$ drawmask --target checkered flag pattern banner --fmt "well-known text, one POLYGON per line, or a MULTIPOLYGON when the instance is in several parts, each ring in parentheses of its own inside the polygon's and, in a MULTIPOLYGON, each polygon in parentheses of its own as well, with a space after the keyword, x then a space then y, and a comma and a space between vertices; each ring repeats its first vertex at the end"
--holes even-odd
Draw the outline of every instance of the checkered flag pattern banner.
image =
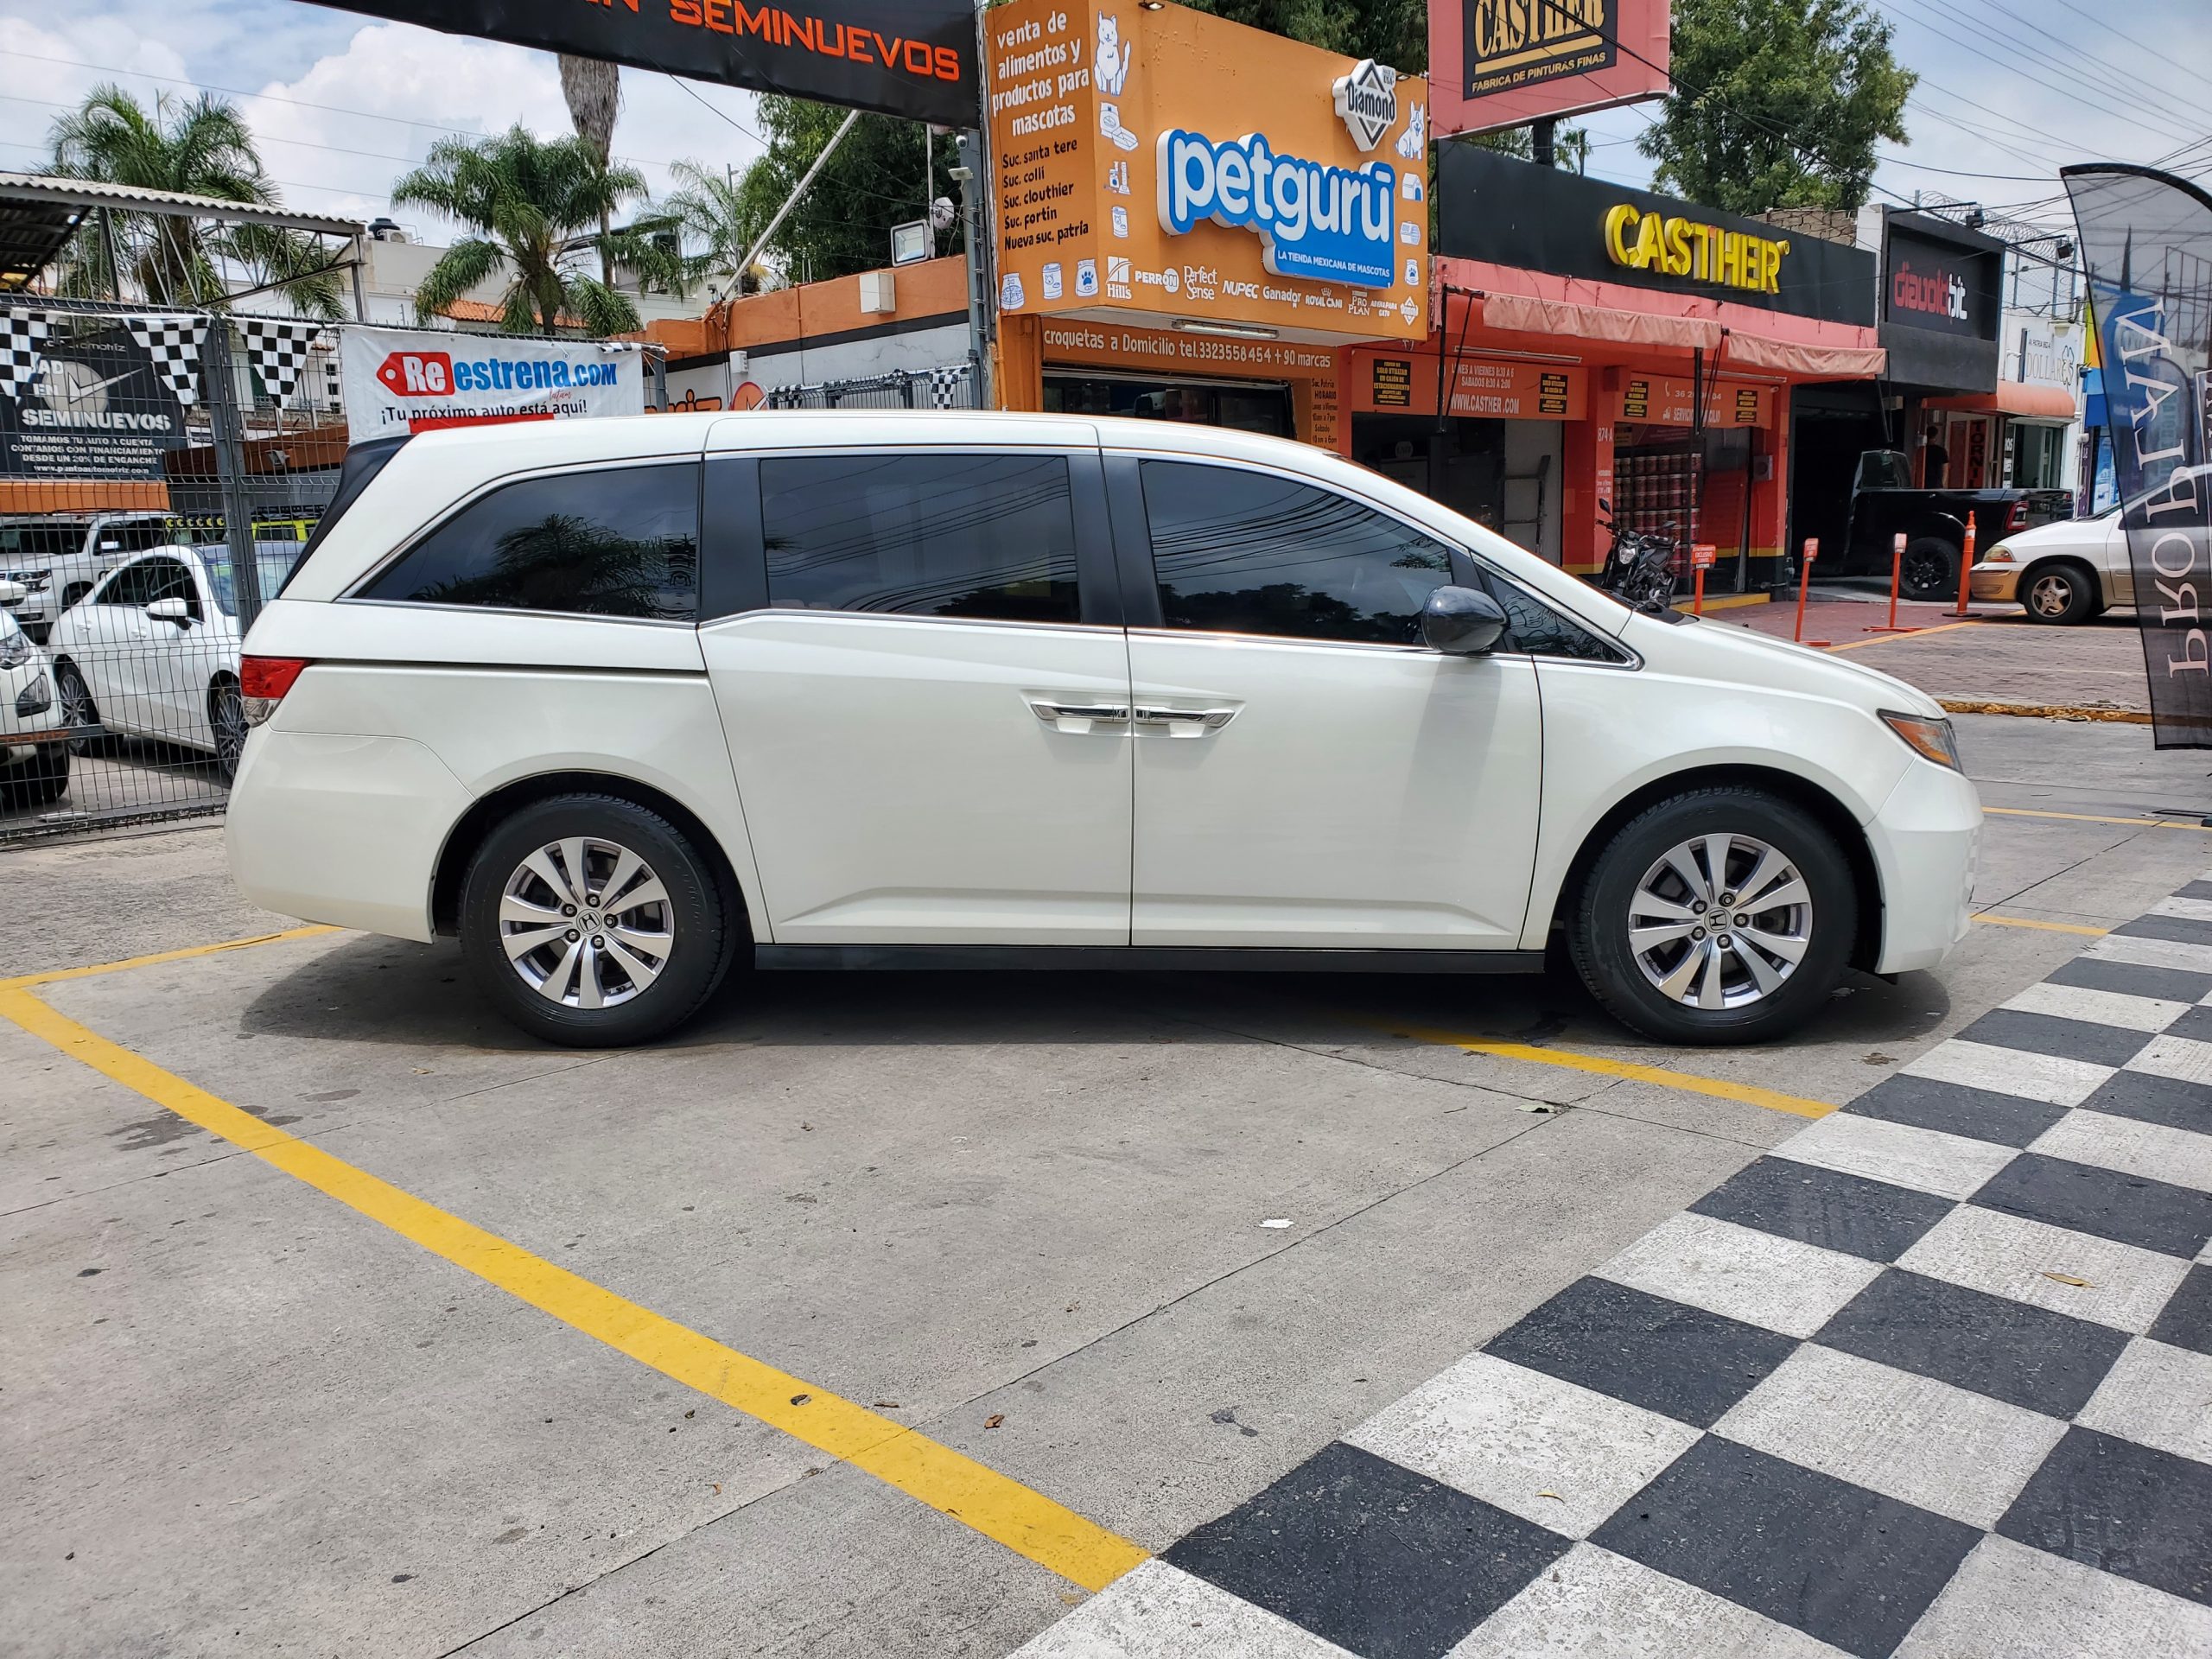
POLYGON ((0 391, 11 398, 18 397, 36 378, 43 346, 52 332, 48 316, 43 311, 12 308, 0 309, 0 391))
POLYGON ((182 405, 189 408, 197 402, 201 350, 211 321, 206 316, 187 314, 147 314, 125 316, 123 320, 133 339, 147 352, 159 377, 182 405))
POLYGON ((2212 1654, 2212 906, 2209 872, 1831 1114, 1772 1146, 1726 1181, 1227 1514, 1198 1527, 1021 1648, 1015 1659, 1144 1659, 1251 1653, 1274 1659, 1528 1659, 1538 1654, 1698 1656, 1701 1659, 2195 1659, 2212 1654))
POLYGON ((316 322, 247 317, 238 321, 251 361, 267 390, 281 403, 290 399, 308 359, 310 349, 323 332, 323 325, 316 322))
POLYGON ((969 371, 966 365, 931 368, 928 373, 930 391, 930 406, 936 410, 967 406, 963 391, 969 371))

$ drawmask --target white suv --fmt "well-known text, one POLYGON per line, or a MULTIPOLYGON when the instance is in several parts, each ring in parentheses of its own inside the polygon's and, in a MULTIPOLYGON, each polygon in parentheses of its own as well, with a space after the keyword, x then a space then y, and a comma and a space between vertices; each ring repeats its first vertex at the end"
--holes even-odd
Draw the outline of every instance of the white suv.
POLYGON ((1743 630, 1632 613, 1436 503, 1310 447, 1192 425, 1027 416, 829 412, 647 416, 452 431, 357 448, 307 556, 249 632, 240 679, 251 731, 228 812, 231 868, 250 899, 275 911, 419 940, 455 932, 491 997, 522 1027, 569 1046, 637 1042, 696 1013, 742 951, 759 965, 1534 970, 1557 934, 1599 1000, 1634 1027, 1675 1041, 1745 1041, 1785 1031, 1820 1006, 1849 965, 1886 974, 1936 964, 1963 935, 1981 812, 1938 705, 1895 680, 1743 630))

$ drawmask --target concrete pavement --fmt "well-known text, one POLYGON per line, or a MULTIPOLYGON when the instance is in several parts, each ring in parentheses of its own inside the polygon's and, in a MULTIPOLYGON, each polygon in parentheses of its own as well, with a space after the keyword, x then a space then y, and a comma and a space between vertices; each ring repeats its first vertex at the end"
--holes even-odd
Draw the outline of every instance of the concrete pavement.
MULTIPOLYGON (((580 1056, 529 1047, 475 1001, 452 950, 334 934, 53 984, 39 993, 63 1014, 337 1158, 671 1320, 925 1433, 1150 1549, 1230 1510, 1735 1173, 1803 1121, 1734 1097, 1395 1034, 1512 1043, 1835 1104, 1850 1099, 2073 955, 2094 930, 2137 914, 2211 862, 2206 831, 2124 821, 2212 810, 2202 764, 2127 728, 1966 719, 1962 742, 1992 805, 2056 817, 1993 817, 1978 897, 1997 914, 1940 974, 1854 982, 1802 1041, 1764 1051, 1656 1052, 1624 1036, 1566 982, 1077 976, 760 976, 736 988, 679 1041, 642 1055, 580 1056)), ((0 1204, 0 1416, 14 1487, 0 1527, 0 1582, 30 1651, 1004 1654, 1083 1593, 982 1534, 584 1335, 1 1023, 0 1204)), ((29 848, 0 857, 17 902, 10 972, 31 972, 275 930, 232 896, 211 830, 29 848)))

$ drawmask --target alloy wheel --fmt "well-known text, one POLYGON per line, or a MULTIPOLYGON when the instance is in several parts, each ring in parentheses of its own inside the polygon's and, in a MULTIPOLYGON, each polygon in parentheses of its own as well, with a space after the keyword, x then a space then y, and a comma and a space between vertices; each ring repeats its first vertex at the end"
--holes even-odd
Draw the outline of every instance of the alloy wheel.
POLYGON ((1808 886, 1787 856, 1765 842, 1746 835, 1718 833, 1681 842, 1654 862, 1639 880, 1628 910, 1630 950, 1644 976, 1664 997, 1706 1011, 1743 1007, 1762 1001, 1780 988, 1803 958, 1812 939, 1813 908, 1808 886))
POLYGON ((2063 615, 2073 603, 2074 588, 2072 581, 2063 575, 2050 573, 2038 576, 2031 585, 2029 597, 2030 607, 2040 616, 2055 617, 2063 615))
POLYGON ((590 1010, 620 1006, 650 988, 668 964, 674 941, 673 909, 667 889, 648 864, 633 851, 609 840, 589 836, 564 838, 532 850, 512 873, 503 889, 498 913, 501 946, 515 971, 538 995, 563 1007, 590 1010))
POLYGON ((56 672, 60 717, 64 727, 79 734, 67 740, 71 753, 81 756, 89 753, 92 740, 82 731, 99 723, 99 715, 79 670, 73 664, 63 664, 56 672))
POLYGON ((241 696, 234 686, 219 686, 213 694, 211 722, 216 747, 216 757, 221 775, 226 783, 236 777, 248 731, 241 696))

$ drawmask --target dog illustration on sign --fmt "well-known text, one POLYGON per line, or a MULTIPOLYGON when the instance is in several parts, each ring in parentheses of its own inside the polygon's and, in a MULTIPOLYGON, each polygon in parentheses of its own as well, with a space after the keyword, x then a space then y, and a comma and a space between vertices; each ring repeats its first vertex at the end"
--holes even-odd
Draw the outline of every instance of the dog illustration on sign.
POLYGON ((1134 56, 1134 44, 1124 46, 1120 40, 1118 17, 1102 13, 1098 19, 1098 41, 1094 63, 1094 77, 1098 88, 1109 96, 1118 97, 1123 92, 1134 56))

